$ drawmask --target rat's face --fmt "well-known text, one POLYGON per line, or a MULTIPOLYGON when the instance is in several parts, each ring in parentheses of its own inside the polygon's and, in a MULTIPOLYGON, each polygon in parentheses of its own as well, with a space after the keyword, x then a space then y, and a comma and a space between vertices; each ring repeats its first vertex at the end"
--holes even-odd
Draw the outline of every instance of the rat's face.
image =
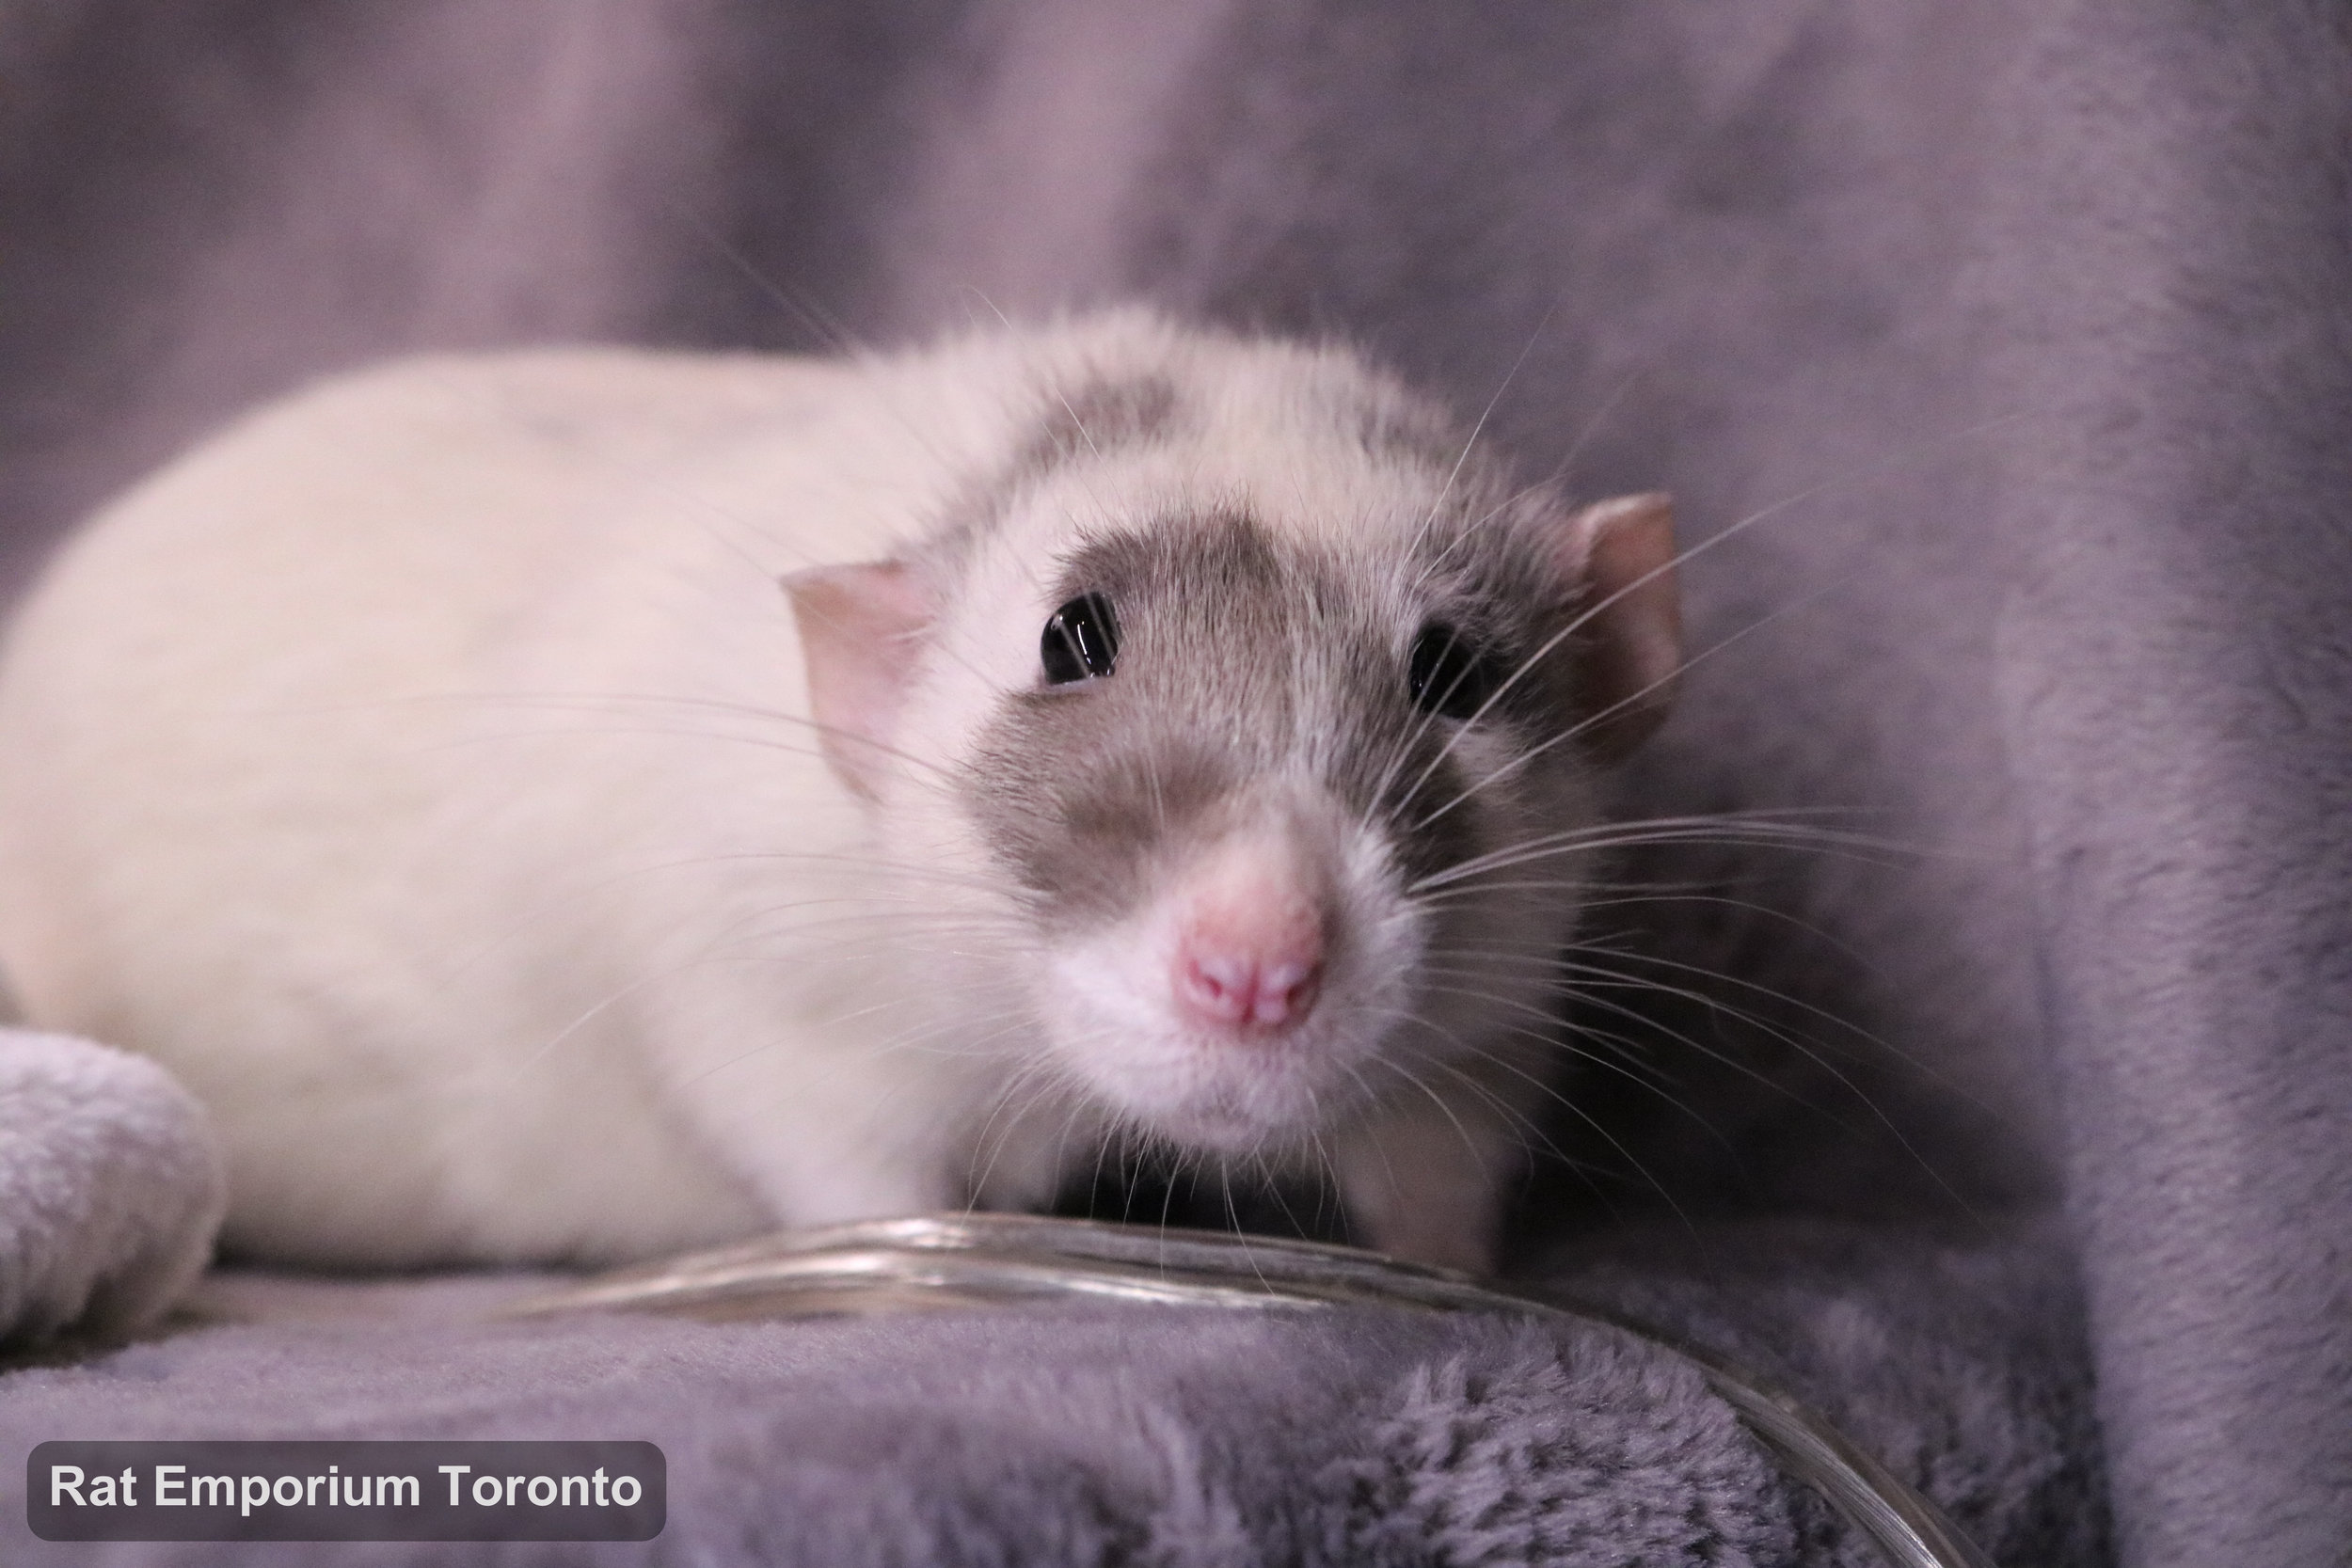
POLYGON ((1660 706, 1672 661, 1671 592, 1662 588, 1668 532, 1662 499, 1571 514, 1459 460, 1451 441, 1372 439, 1387 423, 1346 401, 1359 389, 1391 416, 1400 394, 1314 362, 1301 388, 1226 386, 1208 397, 1158 376, 1132 388, 1082 387, 1047 401, 1087 426, 1085 443, 1041 435, 997 496, 919 562, 827 575, 814 613, 921 660, 903 695, 866 699, 810 642, 819 720, 893 748, 900 761, 844 774, 877 800, 885 841, 971 906, 974 946, 953 959, 1035 1023, 1032 1065, 1126 1127, 1217 1152, 1283 1151, 1471 1069, 1508 1033, 1544 1030, 1557 952, 1574 919, 1573 862, 1513 868, 1514 850, 1590 824, 1594 736, 1623 741, 1631 713, 1660 706))
POLYGON ((1538 751, 1566 721, 1565 658, 1540 657, 1543 619, 1441 548, 1360 554, 1296 536, 1238 506, 1206 506, 1086 531, 1061 553, 1035 625, 1028 680, 1000 693, 962 755, 956 786, 979 839, 1036 938, 1024 961, 1030 1002, 1060 1067, 1115 1116, 1184 1144, 1234 1151, 1306 1137, 1477 1050, 1501 1010, 1541 1008, 1547 956, 1565 933, 1574 896, 1511 891, 1475 874, 1476 858, 1586 816, 1580 757, 1572 746, 1538 751))

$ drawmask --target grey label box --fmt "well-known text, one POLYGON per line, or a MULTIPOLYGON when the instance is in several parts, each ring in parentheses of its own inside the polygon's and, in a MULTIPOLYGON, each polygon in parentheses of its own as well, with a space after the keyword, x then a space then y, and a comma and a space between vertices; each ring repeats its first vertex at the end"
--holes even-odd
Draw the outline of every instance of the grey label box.
POLYGON ((644 1441, 51 1441, 36 1447, 27 1459, 27 1515, 32 1533, 47 1541, 646 1541, 660 1534, 666 1521, 666 1460, 658 1446, 644 1441))

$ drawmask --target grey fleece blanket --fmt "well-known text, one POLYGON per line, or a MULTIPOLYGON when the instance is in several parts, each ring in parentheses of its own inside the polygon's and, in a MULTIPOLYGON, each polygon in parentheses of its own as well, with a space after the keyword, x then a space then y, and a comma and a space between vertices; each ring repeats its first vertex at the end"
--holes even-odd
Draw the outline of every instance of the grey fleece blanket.
MULTIPOLYGON (((2061 1497, 2105 1457, 2118 1558, 2137 1568, 2337 1563, 2352 1532, 2352 680, 2344 606, 2352 594, 2352 24, 2323 0, 2218 8, 2177 0, 1592 0, 1095 4, 1090 0, 361 0, 325 8, 294 0, 50 0, 0 13, 0 536, 19 575, 76 513, 238 405, 326 368, 408 347, 572 338, 803 347, 924 334, 967 311, 1136 295, 1211 319, 1347 333, 1489 419, 1486 436, 1588 495, 1666 486, 1708 550, 1687 569, 1700 667, 1624 802, 1636 814, 1819 806, 1927 852, 1879 861, 1721 846, 1644 855, 1624 878, 1678 896, 1617 906, 1584 986, 1585 1022, 1632 1037, 1668 1078, 1662 1095, 1598 1071, 1578 1085, 1520 1222, 1522 1272, 1582 1270, 1796 1369, 1811 1396, 1956 1479, 2042 1475, 2061 1497), (2059 1410, 2094 1385, 2100 1441, 2050 1416, 2014 1441, 2000 1411, 2059 1410), (1975 1216, 2026 1252, 1964 1238, 1948 1279, 1936 1238, 1975 1216), (1797 1247, 1786 1214, 1855 1242, 1797 1247), (1712 1237, 1660 1253, 1629 1236, 1712 1237)), ((0 1379, 0 1418, 19 1443, 129 1398, 184 1420, 326 1330, 215 1328, 101 1360, 0 1379)), ((473 1330, 320 1354, 251 1423, 526 1420, 538 1392, 461 1395, 473 1330)), ((1355 1426, 1232 1400, 1236 1486, 1315 1497, 1305 1477, 1445 1354, 1428 1346, 1368 1367, 1355 1426)), ((985 1465, 1056 1451, 1034 1427, 908 1459, 959 1519, 979 1519, 985 1465)), ((1188 1364, 1174 1323, 1102 1353, 1145 1386, 1188 1364)), ((992 1542, 1106 1516, 1075 1500, 938 1541, 992 1542)), ((647 1347, 755 1345, 763 1332, 610 1327, 647 1347)), ((1963 1511, 2019 1561, 2097 1558, 2081 1533, 2046 1547, 1963 1511)), ((1236 1386, 1293 1387, 1272 1343, 1211 1369, 1236 1386)), ((1007 1341, 995 1367, 1048 1402, 1057 1376, 1007 1341)), ((775 1476, 747 1438, 728 1474, 775 1476)))
MULTIPOLYGON (((1883 1562, 1808 1491, 1781 1476, 1681 1358, 1613 1330, 1547 1328, 1533 1321, 1453 1322, 1359 1307, 1310 1319, 1265 1319, 1164 1308, 992 1311, 945 1319, 720 1325, 610 1316, 530 1323, 485 1322, 486 1309, 534 1282, 515 1278, 368 1285, 216 1275, 170 1336, 103 1355, 22 1364, 0 1384, 0 1439, 18 1454, 53 1436, 631 1436, 661 1445, 671 1479, 668 1528, 650 1545, 279 1545, 289 1560, 1032 1565, 1832 1563, 1883 1562)), ((2063 1256, 2030 1235, 1997 1245, 1936 1245, 1906 1234, 1797 1226, 1630 1238, 1552 1271, 1584 1295, 1681 1325, 1814 1396, 1898 1472, 1931 1490, 2002 1562, 2096 1563, 2106 1547, 2077 1348, 2063 1256)), ((9 1562, 233 1563, 259 1554, 230 1544, 46 1545, 24 1535, 23 1468, 0 1475, 9 1562)))
MULTIPOLYGON (((20 1455, 53 1438, 606 1436, 656 1441, 672 1477, 668 1528, 652 1546, 312 1544, 272 1548, 316 1560, 476 1560, 1025 1564, 1881 1562, 1815 1493, 1778 1471, 1689 1361, 1611 1327, 1498 1316, 1481 1323, 1360 1307, 1301 1320, 1167 1308, 993 1309, 946 1319, 715 1325, 613 1314, 501 1323, 493 1310, 550 1275, 368 1283, 219 1271, 157 1326, 207 1256, 225 1190, 202 1112, 155 1066, 86 1041, 0 1029, 0 1447, 20 1455)), ((2095 1563, 2106 1545, 2076 1307, 2064 1249, 2047 1232, 1939 1240, 1912 1230, 1788 1223, 1619 1232, 1528 1259, 1527 1283, 1662 1325, 1816 1398, 1899 1475, 1946 1502, 1975 1537, 2020 1561, 2095 1563)), ((26 1532, 26 1468, 0 1469, 0 1535, 11 1561, 240 1562, 256 1548, 232 1544, 41 1544, 26 1532)))

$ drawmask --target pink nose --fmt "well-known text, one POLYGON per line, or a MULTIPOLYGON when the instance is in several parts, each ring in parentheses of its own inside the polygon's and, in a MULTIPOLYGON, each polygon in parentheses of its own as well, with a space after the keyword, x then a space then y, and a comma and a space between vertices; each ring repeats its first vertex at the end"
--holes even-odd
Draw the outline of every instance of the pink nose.
POLYGON ((1173 991, 1179 1011, 1194 1024, 1240 1033, 1278 1034, 1296 1025, 1312 1007, 1323 974, 1323 938, 1319 920, 1303 911, 1266 917, 1229 914, 1199 920, 1183 934, 1173 962, 1173 991))

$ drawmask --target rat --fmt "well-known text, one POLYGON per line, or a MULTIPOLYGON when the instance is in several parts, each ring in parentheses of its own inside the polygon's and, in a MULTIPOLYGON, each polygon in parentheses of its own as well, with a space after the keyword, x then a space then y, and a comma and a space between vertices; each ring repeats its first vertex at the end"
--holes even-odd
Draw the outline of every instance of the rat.
POLYGON ((959 1207, 1035 1208, 1121 1138, 1222 1169, 1327 1171, 1359 1236, 1400 1257, 1476 1269, 1491 1261, 1502 1190, 1552 1080, 1554 998, 1605 769, 1664 715, 1680 661, 1671 504, 1653 494, 1571 507, 1550 483, 1522 484, 1448 412, 1349 348, 1201 329, 1134 307, 843 358, 579 347, 419 357, 340 375, 234 421, 104 509, 60 550, 13 619, 0 661, 0 962, 32 1022, 135 1049, 167 1064, 210 1109, 230 1161, 230 1251, 316 1266, 633 1259, 764 1231, 959 1207))

